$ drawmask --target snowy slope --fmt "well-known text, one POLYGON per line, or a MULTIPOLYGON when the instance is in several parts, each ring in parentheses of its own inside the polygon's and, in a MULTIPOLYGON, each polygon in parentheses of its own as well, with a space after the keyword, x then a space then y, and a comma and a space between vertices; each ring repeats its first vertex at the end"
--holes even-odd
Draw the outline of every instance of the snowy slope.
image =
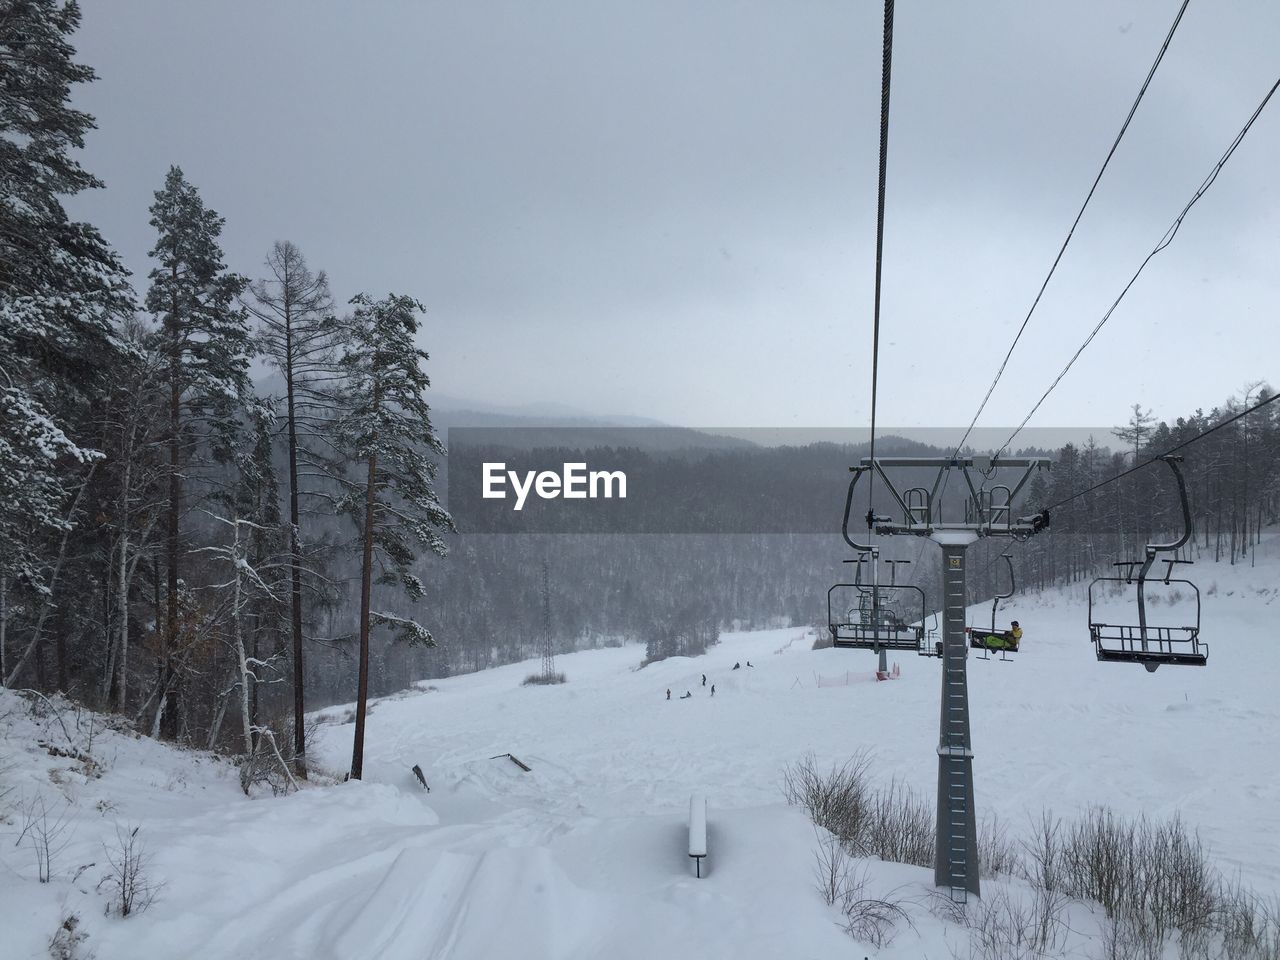
MULTIPOLYGON (((46 943, 65 912, 78 913, 95 957, 373 958, 630 957, 947 957, 965 933, 931 916, 924 905, 932 875, 917 868, 877 863, 870 872, 871 893, 897 889, 914 899, 914 927, 879 952, 852 944, 813 887, 814 831, 801 812, 781 804, 780 769, 810 751, 824 764, 870 747, 883 777, 898 776, 931 797, 936 769, 939 664, 932 660, 900 657, 901 679, 876 684, 871 653, 809 649, 813 638, 797 629, 728 635, 707 657, 664 661, 639 670, 640 647, 582 652, 557 660, 571 682, 555 687, 520 687, 532 663, 449 679, 376 703, 369 719, 364 782, 313 788, 286 798, 243 799, 229 764, 109 730, 97 730, 92 750, 105 769, 100 779, 35 744, 61 739, 56 721, 32 719, 12 694, 0 693, 0 783, 15 787, 2 802, 12 820, 0 842, 0 930, 13 931, 4 956, 47 956, 46 943), (151 910, 127 919, 103 916, 104 895, 95 889, 117 824, 141 825, 163 888, 151 910), (50 884, 37 884, 30 850, 13 845, 19 799, 70 797, 68 839, 50 884), (705 790, 711 804, 709 877, 695 880, 684 847, 689 794, 705 790), (433 790, 426 795, 409 771, 420 763, 433 790), (532 768, 526 773, 502 756, 509 751, 532 768)), ((1155 673, 1093 660, 1080 588, 1020 598, 1009 610, 1025 627, 1024 651, 1013 663, 970 659, 977 805, 1018 833, 1045 807, 1068 816, 1092 803, 1165 817, 1177 812, 1199 829, 1220 863, 1266 893, 1280 890, 1280 786, 1276 750, 1280 556, 1251 569, 1199 564, 1211 663, 1204 669, 1166 667, 1155 673)), ((315 755, 335 770, 349 762, 352 727, 331 707, 315 755)))

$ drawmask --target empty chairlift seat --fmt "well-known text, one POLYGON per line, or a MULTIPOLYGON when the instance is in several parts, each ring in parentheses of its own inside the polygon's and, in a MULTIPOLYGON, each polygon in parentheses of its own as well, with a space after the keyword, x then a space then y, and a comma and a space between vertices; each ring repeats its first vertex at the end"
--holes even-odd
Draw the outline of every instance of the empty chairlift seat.
POLYGON ((873 650, 903 650, 916 651, 922 646, 925 636, 925 601, 923 592, 919 587, 902 585, 874 587, 857 583, 840 583, 832 586, 828 592, 828 627, 834 647, 873 650))
POLYGON ((1187 564, 1191 561, 1177 558, 1177 551, 1187 543, 1191 534, 1191 518, 1185 481, 1178 465, 1180 457, 1166 456, 1161 458, 1173 471, 1177 485, 1183 521, 1183 532, 1177 540, 1165 543, 1147 543, 1142 560, 1124 561, 1114 564, 1125 570, 1125 576, 1095 578, 1090 585, 1088 593, 1090 637, 1099 661, 1139 663, 1152 673, 1162 664, 1201 666, 1207 664, 1207 645, 1200 641, 1200 593, 1195 584, 1186 579, 1171 579, 1174 564, 1187 564), (1153 582, 1167 586, 1175 584, 1189 589, 1187 603, 1191 606, 1181 615, 1181 622, 1168 625, 1151 624, 1147 609, 1147 586, 1153 582), (1115 618, 1096 611, 1096 592, 1100 584, 1121 584, 1135 588, 1137 623, 1127 618, 1121 623, 1109 622, 1115 618), (1150 576, 1157 561, 1166 564, 1163 576, 1150 576))
POLYGON ((1147 580, 1130 580, 1123 577, 1096 578, 1089 587, 1089 630, 1098 660, 1106 662, 1127 662, 1143 664, 1149 672, 1163 664, 1201 666, 1207 664, 1208 646, 1200 640, 1200 598, 1197 585, 1185 579, 1160 578, 1157 583, 1168 585, 1177 585, 1186 590, 1190 607, 1184 615, 1186 622, 1181 625, 1154 625, 1148 622, 1145 608, 1147 580), (1095 611, 1095 592, 1100 584, 1124 584, 1136 586, 1140 615, 1138 623, 1114 623, 1095 611))

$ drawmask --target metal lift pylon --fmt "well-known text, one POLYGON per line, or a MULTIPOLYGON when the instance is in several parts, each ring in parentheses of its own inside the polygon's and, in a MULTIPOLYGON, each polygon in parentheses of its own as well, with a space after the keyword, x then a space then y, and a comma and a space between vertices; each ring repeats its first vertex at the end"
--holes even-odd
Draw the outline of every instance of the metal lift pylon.
POLYGON ((854 542, 848 530, 855 487, 864 472, 875 471, 901 511, 901 521, 867 510, 867 527, 878 535, 908 535, 928 537, 941 546, 943 558, 943 644, 938 761, 935 885, 947 889, 953 900, 966 903, 968 895, 980 896, 973 780, 973 757, 967 691, 966 586, 966 550, 971 544, 984 537, 1007 537, 1022 541, 1049 527, 1048 512, 1015 519, 1012 503, 1036 471, 1052 462, 1042 457, 999 459, 972 457, 945 458, 863 458, 860 466, 853 467, 846 502, 843 530, 845 541, 861 552, 871 551, 871 545, 854 542), (949 469, 960 469, 969 492, 964 522, 944 521, 939 491, 949 469), (886 473, 886 468, 932 468, 938 470, 932 487, 912 487, 900 492, 886 473), (1013 488, 999 483, 988 489, 984 482, 1002 468, 1018 468, 1024 472, 1013 488), (977 470, 983 478, 976 485, 969 471, 977 470))

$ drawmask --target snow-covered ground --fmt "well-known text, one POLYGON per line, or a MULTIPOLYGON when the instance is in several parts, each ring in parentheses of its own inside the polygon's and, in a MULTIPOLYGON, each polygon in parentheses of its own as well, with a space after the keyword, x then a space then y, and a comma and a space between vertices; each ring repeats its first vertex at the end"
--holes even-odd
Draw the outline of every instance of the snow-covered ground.
MULTIPOLYGON (((97 726, 92 750, 103 774, 88 778, 80 761, 51 755, 36 742, 65 743, 56 718, 35 719, 13 694, 0 693, 0 803, 11 819, 0 838, 0 921, 6 957, 47 956, 47 943, 64 914, 77 913, 95 957, 377 958, 632 957, 949 957, 953 948, 967 957, 963 930, 934 917, 924 907, 931 872, 897 865, 873 864, 868 890, 915 897, 912 928, 878 951, 851 942, 813 886, 814 831, 802 812, 781 802, 781 768, 810 752, 823 765, 871 748, 879 778, 899 777, 931 798, 936 770, 939 663, 900 656, 900 679, 876 684, 870 652, 810 649, 813 636, 791 629, 727 635, 709 655, 637 667, 643 652, 635 646, 561 656, 565 686, 522 687, 535 662, 447 679, 376 703, 369 718, 364 782, 312 788, 285 798, 244 799, 230 764, 97 726), (152 855, 148 874, 164 884, 150 910, 128 919, 103 916, 106 894, 96 890, 119 825, 136 826, 152 855), (68 817, 50 884, 39 884, 29 845, 13 846, 25 806, 38 797, 68 817), (692 791, 705 791, 711 801, 709 875, 696 880, 685 852, 687 804, 692 791), (432 789, 426 794, 409 770, 420 763, 432 789), (532 768, 524 772, 503 755, 509 752, 532 768)), ((1007 607, 1027 632, 1015 662, 969 660, 979 816, 995 815, 1016 835, 1046 808, 1067 817, 1094 803, 1165 819, 1177 813, 1200 833, 1225 871, 1269 894, 1280 890, 1279 645, 1280 555, 1250 567, 1198 564, 1210 661, 1206 669, 1099 664, 1088 641, 1082 587, 1019 598, 1007 607)), ((349 764, 352 731, 344 708, 330 708, 313 755, 335 771, 349 764)))

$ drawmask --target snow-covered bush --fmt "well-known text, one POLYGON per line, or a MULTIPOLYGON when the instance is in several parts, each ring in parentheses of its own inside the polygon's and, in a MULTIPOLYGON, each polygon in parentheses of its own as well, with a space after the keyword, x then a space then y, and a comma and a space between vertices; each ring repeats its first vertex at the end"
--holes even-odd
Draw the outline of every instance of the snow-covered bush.
POLYGON ((144 910, 152 904, 160 889, 160 885, 152 881, 147 872, 150 856, 139 834, 140 826, 124 827, 116 825, 116 843, 114 847, 105 847, 109 871, 99 883, 99 890, 107 889, 109 896, 106 912, 125 917, 144 910))
POLYGON ((49 943, 49 954, 52 960, 79 960, 86 955, 81 953, 80 946, 88 937, 87 933, 80 928, 80 919, 74 914, 67 914, 63 918, 49 943))
POLYGON ((1218 873, 1212 868, 1199 837, 1176 818, 1165 823, 1154 823, 1143 817, 1128 822, 1106 808, 1096 807, 1070 826, 1062 835, 1060 856, 1062 885, 1068 896, 1099 902, 1111 918, 1128 918, 1132 927, 1143 935, 1164 941, 1175 929, 1190 937, 1213 921, 1219 886, 1218 873))
POLYGON ((865 835, 870 786, 867 780, 872 758, 864 751, 860 751, 843 764, 824 772, 819 769, 813 754, 807 754, 798 761, 783 768, 783 796, 789 804, 804 807, 814 823, 846 842, 865 835))
POLYGON ((39 883, 48 883, 54 875, 54 862, 70 841, 71 822, 69 817, 70 803, 58 809, 50 810, 43 797, 36 796, 19 803, 19 814, 21 828, 15 845, 26 844, 35 856, 39 883))
POLYGON ((815 854, 815 877, 818 889, 827 904, 839 908, 843 916, 843 928, 854 939, 881 948, 892 939, 900 922, 911 924, 910 918, 899 899, 893 896, 877 897, 866 895, 868 876, 865 868, 857 869, 844 843, 835 835, 816 827, 818 845, 815 854))
POLYGON ((866 822, 864 835, 857 839, 855 849, 863 850, 863 855, 875 856, 883 860, 920 866, 933 866, 936 841, 936 818, 933 805, 928 799, 917 794, 901 780, 893 779, 887 786, 874 790, 871 795, 870 815, 866 822))
MULTIPOLYGON (((1059 956, 1070 932, 1064 915, 1072 902, 1097 902, 1104 910, 1099 960, 1161 960, 1172 943, 1185 960, 1280 960, 1280 901, 1266 905, 1251 890, 1226 882, 1212 865, 1198 835, 1176 818, 1167 822, 1124 819, 1099 806, 1067 825, 1046 812, 1019 846, 1009 842, 996 822, 984 826, 978 842, 984 874, 1016 875, 1030 886, 1029 896, 1016 898, 999 888, 982 899, 976 912, 953 911, 945 918, 971 928, 964 953, 952 953, 970 960, 1014 960, 1059 956)), ((787 802, 805 808, 816 826, 824 828, 815 857, 815 872, 823 899, 845 911, 851 934, 879 947, 877 928, 890 934, 897 917, 892 903, 861 896, 853 858, 864 857, 931 867, 935 840, 933 805, 896 780, 878 787, 870 783, 871 755, 861 752, 842 765, 820 770, 811 754, 784 768, 782 788, 787 802)))
POLYGON ((253 726, 252 730, 254 737, 253 752, 239 758, 239 772, 240 786, 246 796, 251 796, 254 786, 265 785, 276 796, 296 791, 299 787, 290 767, 290 763, 280 750, 278 740, 268 726, 253 726))
POLYGON ((882 897, 871 896, 866 894, 867 874, 865 868, 851 877, 839 904, 843 914, 845 932, 859 942, 870 944, 878 949, 887 945, 895 936, 900 924, 912 925, 910 917, 901 900, 891 893, 882 897))
POLYGON ((1023 877, 1035 891, 1031 911, 1034 928, 1034 941, 1038 949, 1045 950, 1059 946, 1068 931, 1062 915, 1072 898, 1066 891, 1064 855, 1060 840, 1061 826, 1060 821, 1047 812, 1043 812, 1031 838, 1023 843, 1026 858, 1020 862, 1023 877))
POLYGON ((555 672, 550 674, 538 673, 529 675, 522 681, 522 685, 526 686, 531 685, 549 685, 562 684, 566 682, 566 678, 564 672, 555 672))
POLYGON ((783 793, 788 803, 804 807, 815 824, 824 827, 841 840, 855 856, 867 856, 889 861, 925 866, 932 864, 935 836, 934 810, 928 800, 918 796, 900 781, 894 780, 884 787, 872 787, 867 776, 873 761, 867 752, 860 752, 848 761, 825 772, 818 769, 811 754, 783 769, 783 793))
POLYGON ((1037 947, 1035 935, 1035 920, 1032 909, 1000 888, 987 893, 977 904, 973 911, 965 914, 964 919, 970 930, 965 949, 952 947, 952 957, 956 960, 1038 960, 1045 955, 1037 947))
POLYGON ((1007 833, 997 817, 993 816, 983 820, 978 833, 978 857, 981 875, 990 877, 1000 875, 1016 875, 1022 871, 1022 860, 1017 843, 1009 839, 1007 833))

